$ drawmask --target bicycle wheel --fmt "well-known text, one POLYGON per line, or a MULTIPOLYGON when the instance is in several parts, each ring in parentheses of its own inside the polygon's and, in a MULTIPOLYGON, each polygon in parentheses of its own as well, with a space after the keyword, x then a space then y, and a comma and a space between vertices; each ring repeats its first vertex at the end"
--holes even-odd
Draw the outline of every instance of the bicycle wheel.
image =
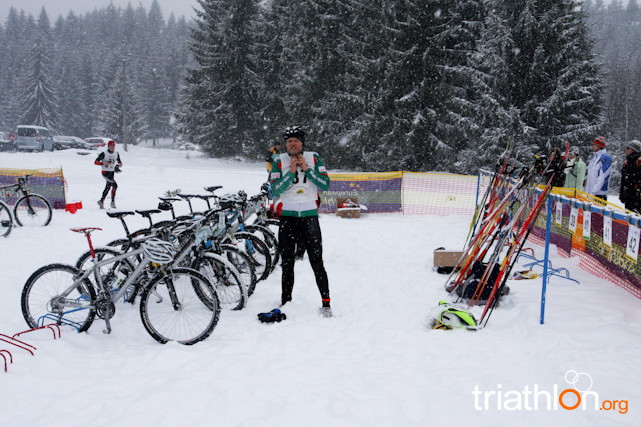
MULTIPOLYGON (((269 250, 264 242, 253 234, 245 232, 239 232, 233 235, 237 239, 236 247, 251 258, 252 263, 256 270, 257 281, 266 279, 272 270, 271 265, 271 257, 269 250)), ((226 237, 224 243, 230 243, 230 238, 226 237)))
MULTIPOLYGON (((98 289, 98 282, 96 277, 100 276, 102 283, 108 286, 111 293, 116 293, 119 289, 118 287, 111 287, 116 277, 116 272, 121 271, 128 277, 133 272, 134 268, 133 264, 128 259, 124 259, 96 268, 93 275, 89 277, 95 289, 98 289)), ((94 252, 97 262, 105 260, 122 255, 121 251, 110 248, 95 248, 94 252)), ((93 267, 91 251, 87 251, 80 256, 76 262, 75 267, 80 270, 85 270, 93 267)), ((133 302, 139 290, 140 284, 136 283, 130 286, 125 295, 125 301, 133 302)))
POLYGON ((18 224, 22 226, 45 226, 50 223, 52 216, 52 209, 50 203, 42 196, 35 194, 29 194, 19 198, 14 207, 14 216, 18 224))
POLYGON ((76 328, 79 332, 86 331, 91 325, 96 314, 93 306, 96 296, 94 289, 89 281, 85 280, 76 287, 72 288, 81 271, 72 266, 63 264, 51 264, 40 268, 31 275, 24 286, 21 298, 21 306, 24 319, 32 329, 52 322, 58 325, 67 325, 76 328), (90 304, 91 308, 80 308, 73 305, 82 302, 90 304))
POLYGON ((175 341, 187 345, 192 345, 207 338, 212 332, 218 321, 220 310, 219 300, 215 290, 205 277, 197 271, 186 268, 176 268, 169 271, 169 275, 158 274, 143 291, 140 304, 140 312, 142 321, 145 328, 154 339, 161 343, 175 341))
POLYGON ((0 201, 0 237, 7 237, 11 232, 13 226, 13 222, 10 210, 8 206, 4 203, 0 201))
MULTIPOLYGON (((246 306, 247 298, 247 289, 243 283, 238 272, 232 263, 226 260, 223 256, 209 252, 205 252, 195 259, 191 267, 203 274, 210 282, 214 287, 219 298, 221 308, 235 310, 241 310, 246 306)), ((199 298, 204 296, 199 292, 199 298)), ((208 297, 205 293, 204 298, 208 297)))
POLYGON ((221 246, 222 251, 221 255, 225 257, 230 262, 233 264, 240 274, 240 277, 247 290, 248 296, 252 295, 256 286, 257 280, 255 268, 250 257, 232 245, 225 244, 221 246))
POLYGON ((266 245, 269 251, 270 255, 272 259, 271 267, 272 271, 276 266, 280 258, 280 254, 278 250, 278 241, 276 237, 268 227, 261 225, 255 224, 253 225, 246 226, 246 231, 250 232, 260 238, 266 245))

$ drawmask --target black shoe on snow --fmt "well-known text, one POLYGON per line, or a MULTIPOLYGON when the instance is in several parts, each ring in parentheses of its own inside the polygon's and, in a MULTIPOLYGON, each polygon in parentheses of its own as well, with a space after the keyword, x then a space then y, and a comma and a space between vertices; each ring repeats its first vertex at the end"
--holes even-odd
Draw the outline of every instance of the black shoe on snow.
POLYGON ((257 316, 259 320, 263 323, 270 323, 279 322, 286 319, 286 317, 285 313, 283 313, 278 309, 274 309, 270 312, 266 313, 259 313, 257 316))

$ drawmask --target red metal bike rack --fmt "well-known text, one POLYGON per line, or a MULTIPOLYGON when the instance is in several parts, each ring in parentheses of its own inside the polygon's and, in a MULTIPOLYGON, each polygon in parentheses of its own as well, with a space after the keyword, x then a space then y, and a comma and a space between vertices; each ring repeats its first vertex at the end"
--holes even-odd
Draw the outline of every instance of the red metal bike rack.
POLYGON ((35 355, 33 351, 37 349, 36 347, 22 341, 16 339, 4 334, 0 334, 0 341, 3 341, 7 343, 28 351, 31 355, 35 355))
POLYGON ((4 361, 4 368, 6 373, 8 370, 7 359, 5 355, 2 353, 7 353, 9 356, 10 363, 13 363, 13 358, 11 353, 7 350, 1 350, 0 348, 0 355, 3 357, 4 361))
POLYGON ((27 333, 43 329, 48 329, 52 331, 53 333, 53 338, 56 339, 61 337, 61 330, 59 326, 55 324, 48 324, 40 327, 27 330, 15 334, 11 337, 14 339, 18 336, 27 333))
MULTIPOLYGON (((59 326, 55 324, 48 324, 40 327, 31 329, 16 333, 12 337, 4 334, 0 334, 0 342, 4 342, 24 350, 35 356, 34 352, 37 348, 34 346, 16 338, 20 335, 35 331, 47 329, 51 331, 54 339, 61 338, 61 330, 59 326)), ((13 358, 12 353, 8 350, 0 349, 0 356, 2 356, 4 360, 4 369, 6 373, 8 370, 8 365, 5 353, 9 355, 9 363, 13 364, 13 358)))

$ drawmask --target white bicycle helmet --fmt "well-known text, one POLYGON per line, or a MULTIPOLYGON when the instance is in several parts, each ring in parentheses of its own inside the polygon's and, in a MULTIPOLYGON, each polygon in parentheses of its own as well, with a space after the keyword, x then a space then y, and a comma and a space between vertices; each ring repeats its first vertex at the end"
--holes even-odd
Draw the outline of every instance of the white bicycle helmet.
POLYGON ((242 200, 238 194, 237 194, 229 193, 231 194, 227 194, 220 196, 219 201, 219 203, 223 204, 227 204, 231 205, 232 204, 240 203, 243 201, 242 200))
POLYGON ((143 242, 142 246, 144 255, 152 262, 159 264, 167 264, 173 261, 176 253, 174 245, 170 242, 162 240, 158 238, 151 238, 143 242))

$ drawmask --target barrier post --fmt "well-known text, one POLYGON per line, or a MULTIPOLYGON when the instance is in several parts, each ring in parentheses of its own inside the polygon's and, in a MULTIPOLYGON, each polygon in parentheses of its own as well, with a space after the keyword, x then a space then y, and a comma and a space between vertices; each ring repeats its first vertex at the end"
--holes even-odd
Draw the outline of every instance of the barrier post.
POLYGON ((477 185, 475 203, 475 210, 477 206, 478 208, 480 187, 481 177, 481 170, 479 170, 477 174, 477 185))
POLYGON ((541 296, 540 324, 544 324, 546 290, 548 279, 549 250, 551 234, 551 224, 552 212, 553 198, 550 194, 547 201, 548 205, 547 210, 545 244, 543 266, 542 293, 541 296))

